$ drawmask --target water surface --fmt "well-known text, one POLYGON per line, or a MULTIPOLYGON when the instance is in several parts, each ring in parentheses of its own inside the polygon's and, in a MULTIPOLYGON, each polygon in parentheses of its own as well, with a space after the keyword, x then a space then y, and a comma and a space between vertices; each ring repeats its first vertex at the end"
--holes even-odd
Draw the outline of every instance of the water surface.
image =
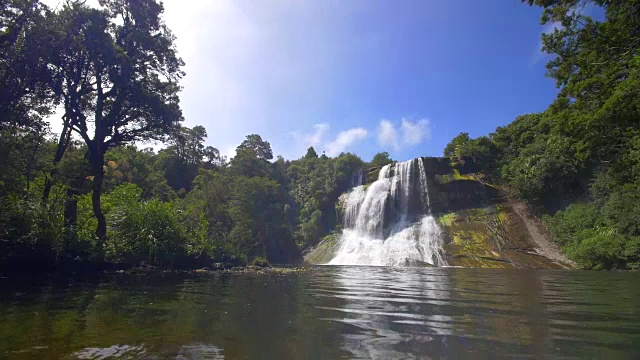
POLYGON ((345 267, 315 267, 307 272, 280 274, 148 275, 113 275, 90 280, 13 278, 0 280, 0 358, 31 359, 89 359, 118 358, 167 359, 306 358, 469 358, 497 357, 564 358, 640 358, 640 274, 544 270, 507 270, 438 268, 345 267))

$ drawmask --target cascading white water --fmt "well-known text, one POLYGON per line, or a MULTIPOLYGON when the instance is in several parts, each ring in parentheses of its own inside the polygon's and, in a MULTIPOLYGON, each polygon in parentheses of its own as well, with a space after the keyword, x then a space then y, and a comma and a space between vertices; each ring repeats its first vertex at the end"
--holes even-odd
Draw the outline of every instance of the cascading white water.
POLYGON ((352 176, 351 181, 351 185, 352 187, 356 187, 362 185, 363 181, 363 170, 359 168, 358 172, 354 173, 352 176))
POLYGON ((442 243, 441 231, 431 213, 429 192, 425 167, 422 159, 418 158, 408 161, 384 166, 380 171, 377 180, 366 188, 358 185, 347 195, 344 207, 344 229, 341 238, 341 246, 334 258, 327 264, 331 265, 354 265, 399 266, 427 263, 438 266, 447 265, 441 255, 442 243))

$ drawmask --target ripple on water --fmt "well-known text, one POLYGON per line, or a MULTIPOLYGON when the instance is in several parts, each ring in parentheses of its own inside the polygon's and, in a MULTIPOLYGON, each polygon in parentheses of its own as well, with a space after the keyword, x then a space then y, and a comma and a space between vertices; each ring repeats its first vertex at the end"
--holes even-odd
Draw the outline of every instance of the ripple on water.
POLYGON ((102 360, 103 359, 127 357, 143 357, 146 351, 143 345, 137 345, 133 346, 129 345, 112 345, 112 346, 101 348, 92 347, 83 349, 72 354, 72 356, 78 359, 92 359, 90 360, 98 359, 102 360))
POLYGON ((99 359, 113 358, 188 359, 255 358, 482 358, 509 357, 550 358, 640 358, 640 301, 640 274, 569 271, 497 270, 481 269, 437 268, 346 267, 316 267, 309 272, 278 275, 258 274, 199 276, 119 277, 84 283, 31 285, 28 281, 18 281, 14 284, 0 283, 0 358, 23 359, 56 358, 99 359))
MULTIPOLYGON (((408 269, 365 267, 342 267, 333 278, 323 278, 313 284, 314 296, 332 298, 340 306, 316 306, 324 315, 319 318, 325 321, 340 322, 350 327, 349 340, 343 347, 357 357, 386 356, 389 348, 407 351, 421 343, 415 339, 416 334, 422 334, 437 349, 447 348, 445 353, 457 352, 450 347, 453 342, 473 352, 483 349, 512 355, 526 353, 549 354, 568 350, 567 346, 577 346, 582 339, 584 348, 612 350, 608 344, 625 342, 621 338, 639 340, 639 308, 630 304, 616 313, 610 313, 613 308, 606 298, 592 294, 604 294, 599 286, 594 290, 587 279, 570 279, 567 286, 558 286, 565 276, 571 276, 572 272, 496 271, 465 269, 408 269)), ((631 301, 633 295, 621 291, 619 299, 631 301)))

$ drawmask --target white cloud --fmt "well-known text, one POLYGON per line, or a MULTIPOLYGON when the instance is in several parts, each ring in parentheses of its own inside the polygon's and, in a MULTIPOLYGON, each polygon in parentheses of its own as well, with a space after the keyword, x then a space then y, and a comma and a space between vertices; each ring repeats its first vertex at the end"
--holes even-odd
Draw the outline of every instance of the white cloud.
POLYGON ((399 150, 398 133, 395 128, 391 121, 385 120, 381 120, 378 127, 378 142, 379 146, 384 147, 389 147, 396 151, 399 150))
POLYGON ((417 145, 430 138, 431 134, 430 123, 428 119, 422 119, 414 121, 403 119, 397 128, 390 120, 380 120, 378 128, 378 145, 383 148, 390 148, 391 150, 398 151, 406 147, 417 145))
POLYGON ((431 133, 429 120, 423 119, 414 122, 404 119, 402 121, 401 127, 403 143, 404 144, 411 146, 417 145, 430 138, 431 133))
POLYGON ((319 147, 323 142, 326 133, 330 128, 329 124, 325 123, 320 123, 313 125, 311 132, 307 133, 302 133, 299 131, 294 131, 290 133, 290 136, 294 138, 295 141, 298 148, 306 150, 308 147, 312 146, 315 148, 319 147))
POLYGON ((337 134, 336 138, 332 141, 326 144, 326 152, 328 156, 336 156, 343 152, 348 148, 358 142, 366 138, 369 132, 363 128, 359 127, 343 131, 337 134))
POLYGON ((369 132, 364 128, 360 127, 354 128, 339 132, 334 138, 327 139, 327 134, 330 129, 330 125, 326 123, 319 123, 312 126, 312 131, 305 133, 306 132, 294 131, 289 134, 295 141, 296 156, 303 154, 309 146, 313 146, 317 153, 325 152, 329 156, 336 156, 343 152, 353 145, 367 137, 369 132))

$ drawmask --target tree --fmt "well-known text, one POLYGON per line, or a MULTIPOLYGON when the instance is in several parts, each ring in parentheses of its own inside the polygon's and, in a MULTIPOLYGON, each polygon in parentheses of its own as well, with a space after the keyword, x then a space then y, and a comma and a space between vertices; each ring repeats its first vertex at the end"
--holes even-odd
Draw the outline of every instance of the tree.
POLYGON ((250 255, 267 257, 267 250, 270 241, 276 240, 275 233, 275 228, 284 217, 282 205, 277 202, 278 185, 274 181, 261 177, 239 177, 236 181, 229 205, 229 211, 234 224, 229 236, 239 252, 250 255))
POLYGON ((204 162, 205 166, 210 169, 224 166, 226 163, 226 157, 221 155, 218 149, 212 146, 205 146, 203 153, 205 159, 204 162))
POLYGON ((48 63, 51 53, 49 45, 50 35, 44 28, 49 12, 47 8, 36 0, 5 0, 0 3, 0 127, 10 126, 25 126, 30 128, 43 130, 44 125, 41 120, 42 116, 49 114, 53 104, 53 96, 49 83, 49 72, 48 63))
POLYGON ((318 156, 315 150, 311 145, 307 150, 306 154, 305 154, 304 158, 307 159, 317 158, 318 156))
POLYGON ((553 32, 542 36, 544 51, 554 56, 547 64, 548 75, 554 79, 560 90, 555 103, 549 110, 563 117, 563 133, 577 144, 577 156, 582 159, 591 159, 604 162, 612 162, 621 157, 630 145, 629 140, 640 133, 640 126, 637 120, 640 112, 636 105, 640 90, 640 62, 637 57, 640 46, 640 5, 638 1, 566 0, 549 1, 541 0, 527 0, 528 4, 540 6, 544 9, 541 22, 559 24, 553 32), (598 21, 583 11, 589 5, 604 11, 604 21, 598 21))
POLYGON ((446 146, 444 150, 444 156, 453 159, 459 157, 459 151, 460 147, 466 144, 471 141, 469 134, 462 131, 461 133, 452 139, 446 146))
POLYGON ((50 20, 51 31, 56 34, 55 50, 56 56, 50 65, 53 69, 52 82, 64 105, 64 124, 78 134, 88 147, 88 158, 93 179, 92 204, 97 221, 96 236, 103 241, 107 234, 106 220, 101 208, 100 197, 102 193, 104 157, 108 149, 132 142, 153 139, 163 139, 182 118, 177 94, 179 90, 178 81, 184 75, 180 69, 184 63, 178 57, 173 43, 174 38, 161 20, 163 6, 153 0, 101 0, 102 9, 94 9, 80 3, 68 3, 50 20))
POLYGON ((269 142, 265 141, 257 134, 252 134, 247 136, 245 140, 237 147, 237 152, 244 151, 248 151, 254 156, 260 159, 265 160, 269 160, 273 159, 273 155, 271 147, 269 142))
POLYGON ((371 164, 378 167, 382 167, 385 165, 393 163, 395 161, 389 156, 391 155, 387 152, 380 152, 376 154, 375 154, 371 161, 371 164))
POLYGON ((269 161, 274 157, 269 142, 265 141, 257 134, 252 134, 247 136, 245 140, 236 148, 236 155, 231 161, 231 170, 237 175, 241 176, 254 177, 256 176, 269 177, 271 171, 269 161))
POLYGON ((205 128, 201 126, 196 126, 192 129, 182 126, 178 126, 173 130, 169 139, 171 144, 168 148, 161 151, 164 158, 163 164, 166 178, 169 184, 174 190, 178 191, 182 189, 186 190, 190 190, 192 181, 196 177, 198 170, 206 159, 209 169, 222 165, 222 160, 217 149, 211 146, 205 147, 204 142, 207 136, 205 128))

